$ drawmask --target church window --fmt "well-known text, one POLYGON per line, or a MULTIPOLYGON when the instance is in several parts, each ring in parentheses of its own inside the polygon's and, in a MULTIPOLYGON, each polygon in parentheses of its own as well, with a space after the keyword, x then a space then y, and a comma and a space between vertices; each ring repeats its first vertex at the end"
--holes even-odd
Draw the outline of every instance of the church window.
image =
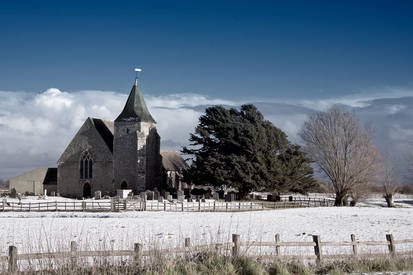
POLYGON ((93 161, 89 152, 87 151, 83 153, 80 162, 80 178, 83 179, 91 179, 93 176, 93 161))

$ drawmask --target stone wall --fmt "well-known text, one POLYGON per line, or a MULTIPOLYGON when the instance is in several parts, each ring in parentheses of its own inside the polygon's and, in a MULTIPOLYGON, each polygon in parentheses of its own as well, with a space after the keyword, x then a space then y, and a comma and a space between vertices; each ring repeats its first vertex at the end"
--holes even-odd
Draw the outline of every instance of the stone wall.
POLYGON ((91 187, 91 192, 93 196, 95 191, 101 190, 103 195, 104 193, 114 194, 113 177, 113 166, 112 153, 99 134, 93 124, 90 118, 88 118, 75 136, 58 161, 58 176, 57 191, 60 195, 68 197, 75 197, 79 198, 83 197, 83 187, 85 183, 89 183, 91 187), (92 179, 80 179, 80 161, 82 154, 87 150, 93 158, 93 175, 92 179))
POLYGON ((120 189, 123 181, 127 183, 127 188, 132 189, 135 194, 158 186, 160 181, 161 158, 160 155, 160 138, 156 131, 156 124, 145 122, 133 122, 135 121, 123 122, 115 122, 114 149, 114 167, 115 189, 120 189))
POLYGON ((47 168, 38 168, 28 172, 10 179, 9 190, 14 188, 17 193, 33 193, 36 195, 43 194, 43 182, 47 172, 47 168))

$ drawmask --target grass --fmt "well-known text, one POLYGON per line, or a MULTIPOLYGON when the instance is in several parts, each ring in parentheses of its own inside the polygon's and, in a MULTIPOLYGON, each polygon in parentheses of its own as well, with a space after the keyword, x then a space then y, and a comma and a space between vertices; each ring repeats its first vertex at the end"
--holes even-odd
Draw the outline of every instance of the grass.
MULTIPOLYGON (((24 274, 32 275, 37 274, 51 274, 49 275, 72 274, 100 274, 104 275, 127 274, 159 275, 161 274, 172 275, 196 275, 201 274, 234 275, 238 274, 243 275, 322 275, 326 274, 333 275, 337 275, 355 273, 380 272, 401 271, 413 271, 413 258, 388 258, 366 259, 332 262, 326 262, 319 265, 312 264, 297 260, 288 262, 275 259, 263 262, 247 256, 239 257, 235 258, 207 251, 197 253, 191 256, 170 258, 172 257, 155 256, 148 260, 142 265, 136 265, 131 262, 125 261, 97 261, 92 264, 80 263, 75 266, 71 266, 69 262, 63 262, 53 265, 50 262, 40 267, 41 271, 37 271, 32 268, 26 268, 24 274)), ((7 274, 6 272, 0 273, 1 274, 7 274)))

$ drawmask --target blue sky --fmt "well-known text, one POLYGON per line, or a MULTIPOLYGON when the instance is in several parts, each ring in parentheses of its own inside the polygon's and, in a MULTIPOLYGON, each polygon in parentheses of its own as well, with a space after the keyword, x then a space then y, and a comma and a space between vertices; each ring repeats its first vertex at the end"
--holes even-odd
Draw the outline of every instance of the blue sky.
POLYGON ((2 1, 0 8, 0 179, 6 179, 38 167, 56 167, 56 161, 88 116, 111 120, 115 119, 122 109, 134 80, 133 67, 138 66, 143 68, 140 85, 161 137, 161 149, 178 150, 185 146, 206 106, 218 104, 237 107, 245 103, 254 103, 266 118, 287 133, 291 141, 300 143, 297 134, 310 113, 325 110, 337 103, 354 111, 362 124, 370 124, 376 130, 375 141, 383 154, 389 154, 401 175, 406 175, 408 151, 413 147, 413 77, 413 1, 240 1, 221 1, 66 1, 2 1))
POLYGON ((133 66, 144 67, 142 86, 145 93, 160 95, 175 93, 199 93, 214 97, 252 99, 288 98, 293 99, 335 97, 383 87, 411 87, 413 71, 413 1, 165 1, 4 1, 0 6, 0 91, 15 91, 40 92, 52 87, 70 91, 87 90, 108 90, 128 93, 133 79, 133 66))

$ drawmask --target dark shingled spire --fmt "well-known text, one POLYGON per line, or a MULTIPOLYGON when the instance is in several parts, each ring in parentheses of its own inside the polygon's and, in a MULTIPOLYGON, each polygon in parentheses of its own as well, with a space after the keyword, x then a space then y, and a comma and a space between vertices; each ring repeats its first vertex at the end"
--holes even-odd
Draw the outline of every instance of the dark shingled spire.
POLYGON ((115 122, 124 121, 147 122, 156 123, 155 121, 149 112, 146 105, 142 94, 138 87, 138 80, 137 77, 131 91, 124 108, 120 115, 116 118, 115 122))

